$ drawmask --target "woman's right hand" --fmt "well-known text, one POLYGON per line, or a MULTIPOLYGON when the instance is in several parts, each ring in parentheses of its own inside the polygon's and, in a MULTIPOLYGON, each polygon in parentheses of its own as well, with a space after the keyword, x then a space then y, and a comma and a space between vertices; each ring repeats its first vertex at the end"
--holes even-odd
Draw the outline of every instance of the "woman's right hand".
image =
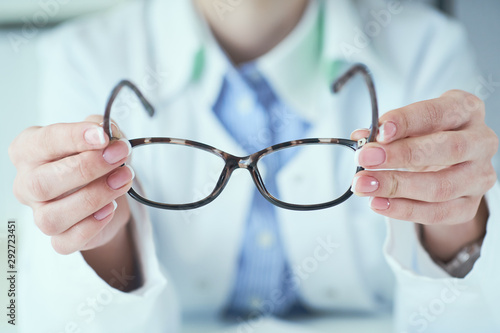
POLYGON ((14 183, 14 193, 19 201, 33 209, 35 223, 42 232, 52 237, 52 245, 58 253, 65 254, 93 249, 107 244, 123 229, 130 219, 130 209, 124 196, 131 186, 134 173, 128 166, 120 167, 127 159, 131 150, 129 143, 125 140, 111 142, 99 124, 103 118, 98 116, 93 116, 80 123, 56 124, 43 127, 31 127, 23 131, 12 143, 9 148, 9 156, 18 171, 14 183))

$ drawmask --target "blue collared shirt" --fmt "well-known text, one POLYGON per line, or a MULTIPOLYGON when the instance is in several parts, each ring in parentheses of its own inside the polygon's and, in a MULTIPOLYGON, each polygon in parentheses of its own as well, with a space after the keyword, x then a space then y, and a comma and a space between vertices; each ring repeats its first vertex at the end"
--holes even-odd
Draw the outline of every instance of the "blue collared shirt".
MULTIPOLYGON (((263 314, 286 314, 297 302, 297 295, 291 281, 292 275, 283 246, 274 206, 269 202, 255 189, 245 229, 233 293, 228 306, 228 313, 236 315, 242 315, 257 311, 263 314)), ((219 119, 226 129, 249 155, 277 143, 303 138, 310 125, 280 100, 267 80, 259 72, 253 62, 236 69, 231 65, 223 81, 221 90, 213 109, 219 119)), ((279 170, 293 156, 289 154, 277 164, 265 164, 266 172, 264 181, 271 192, 276 193, 275 176, 279 170)))
MULTIPOLYGON (((312 1, 297 28, 276 48, 254 62, 248 63, 240 67, 235 67, 227 59, 227 69, 218 95, 212 109, 227 131, 244 150, 248 155, 275 144, 291 140, 304 138, 310 125, 299 111, 304 111, 304 106, 295 99, 284 100, 280 96, 281 90, 294 91, 299 100, 306 100, 314 87, 304 86, 300 82, 312 82, 311 78, 317 73, 317 67, 321 49, 320 40, 322 26, 318 2, 312 1), (261 73, 272 73, 274 77, 266 77, 261 73)), ((284 315, 299 303, 297 292, 292 284, 292 274, 281 238, 275 206, 270 203, 255 189, 244 232, 233 291, 227 306, 227 313, 231 315, 243 315, 256 312, 266 315, 284 315)), ((272 165, 265 164, 259 167, 265 168, 265 184, 269 191, 277 193, 275 176, 294 154, 281 154, 282 160, 272 165)), ((213 51, 219 47, 212 42, 213 51)))

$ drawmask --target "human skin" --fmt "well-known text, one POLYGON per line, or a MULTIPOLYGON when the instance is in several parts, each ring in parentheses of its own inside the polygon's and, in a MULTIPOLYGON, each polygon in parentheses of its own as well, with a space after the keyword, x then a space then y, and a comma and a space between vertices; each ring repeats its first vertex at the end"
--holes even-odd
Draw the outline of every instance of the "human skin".
MULTIPOLYGON (((488 209, 484 199, 484 193, 495 184, 496 176, 491 160, 498 147, 498 139, 494 132, 484 122, 485 108, 483 102, 474 95, 458 90, 452 90, 435 99, 420 102, 385 113, 379 120, 380 124, 385 124, 385 136, 379 135, 376 143, 370 143, 362 148, 358 159, 361 165, 368 169, 406 169, 410 171, 380 171, 366 170, 356 174, 353 188, 356 195, 372 197, 371 208, 377 213, 395 219, 414 222, 421 227, 423 244, 432 257, 443 262, 449 261, 467 244, 482 239, 486 232, 488 209)), ((352 139, 358 139, 367 135, 367 130, 358 130, 352 134, 352 139)))
MULTIPOLYGON (((483 197, 486 191, 494 185, 497 176, 490 161, 498 147, 498 140, 495 134, 484 122, 485 106, 480 99, 466 92, 454 90, 444 94, 439 98, 410 105, 384 114, 379 121, 384 126, 386 137, 378 135, 378 144, 368 144, 359 155, 360 165, 366 168, 405 168, 414 172, 388 171, 364 171, 355 176, 353 190, 357 195, 373 197, 369 204, 375 212, 389 217, 421 224, 421 236, 425 247, 433 258, 443 261, 449 261, 467 244, 480 239, 485 235, 488 210, 483 197), (422 147, 429 147, 429 142, 432 147, 426 152, 422 147)), ((208 22, 215 37, 236 64, 255 59, 269 51, 293 29, 307 5, 308 0, 264 0, 242 1, 221 17, 221 8, 216 8, 213 0, 194 0, 208 22)), ((365 131, 357 131, 352 135, 355 140, 369 135, 365 131)))
MULTIPOLYGON (((140 284, 140 278, 135 272, 134 247, 128 227, 130 212, 125 194, 131 186, 133 174, 130 168, 120 168, 129 154, 129 147, 124 141, 110 142, 99 124, 102 120, 102 116, 90 116, 85 122, 66 124, 58 124, 42 127, 31 127, 23 131, 9 146, 9 156, 18 171, 14 183, 14 194, 20 202, 31 207, 33 211, 35 223, 42 232, 51 237, 52 246, 59 254, 69 254, 80 250, 85 259, 105 281, 113 281, 113 272, 116 271, 138 276, 126 286, 120 286, 125 290, 132 290, 140 284), (117 201, 117 207, 114 211, 113 200, 117 201)), ((114 134, 120 132, 115 128, 114 134)))
MULTIPOLYGON (((385 131, 376 142, 367 144, 359 154, 359 163, 368 169, 356 175, 353 188, 356 195, 373 197, 371 205, 374 211, 385 216, 421 224, 425 247, 433 257, 445 261, 450 259, 465 245, 484 236, 488 214, 484 199, 485 192, 492 187, 497 177, 490 161, 498 146, 498 138, 484 122, 484 103, 474 96, 465 92, 454 90, 432 100, 417 103, 387 112, 379 120, 385 131), (386 169, 406 168, 411 172, 368 170, 372 168, 386 169), (436 144, 436 149, 424 150, 430 143, 436 144)), ((125 195, 130 187, 133 174, 131 170, 120 167, 130 153, 124 141, 110 143, 109 139, 102 131, 92 139, 104 134, 103 141, 87 142, 84 135, 91 128, 100 128, 101 116, 92 116, 84 122, 29 128, 22 132, 9 147, 9 156, 18 170, 14 186, 14 192, 19 201, 33 208, 35 222, 42 232, 52 237, 52 245, 57 252, 64 254, 80 251, 91 267, 106 281, 111 281, 113 269, 138 277, 124 290, 132 290, 141 284, 136 268, 134 244, 129 231, 130 212, 125 195), (106 162, 105 156, 114 158, 112 163, 106 162), (113 199, 119 204, 113 212, 113 199), (110 186, 114 182, 121 186, 110 186)), ((212 6, 213 0, 192 0, 205 18, 219 43, 235 64, 252 60, 268 52, 294 29, 307 5, 307 0, 260 0, 244 1, 222 20, 212 6)), ((352 138, 356 139, 367 136, 366 129, 353 132, 352 138)))
POLYGON ((292 31, 299 21, 307 5, 308 0, 268 0, 234 1, 232 5, 225 5, 220 2, 208 0, 192 0, 211 28, 213 34, 219 43, 234 63, 239 64, 255 59, 266 53, 279 43, 292 31))

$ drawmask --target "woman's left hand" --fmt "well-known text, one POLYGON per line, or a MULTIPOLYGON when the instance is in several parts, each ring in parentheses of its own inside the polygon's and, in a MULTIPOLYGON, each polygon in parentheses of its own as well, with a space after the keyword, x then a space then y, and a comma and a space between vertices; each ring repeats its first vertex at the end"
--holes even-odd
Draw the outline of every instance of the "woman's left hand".
MULTIPOLYGON (((426 248, 435 257, 444 261, 451 259, 463 246, 485 235, 488 211, 483 199, 484 195, 496 182, 496 174, 491 161, 498 148, 498 139, 494 132, 485 123, 485 105, 478 97, 463 91, 452 90, 435 99, 420 102, 388 112, 379 118, 380 130, 376 142, 367 144, 358 152, 358 163, 368 170, 357 173, 353 181, 353 192, 358 195, 371 197, 370 206, 375 212, 388 217, 422 224, 426 248)), ((354 141, 367 136, 367 130, 357 130, 350 136, 354 141)))

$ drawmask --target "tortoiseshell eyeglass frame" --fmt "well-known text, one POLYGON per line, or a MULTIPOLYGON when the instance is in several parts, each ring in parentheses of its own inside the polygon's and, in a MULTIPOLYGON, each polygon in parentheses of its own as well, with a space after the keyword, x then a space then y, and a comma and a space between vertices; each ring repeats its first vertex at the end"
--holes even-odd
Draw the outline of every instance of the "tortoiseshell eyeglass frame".
MULTIPOLYGON (((143 204, 156 208, 172 210, 186 210, 198 208, 208 204, 218 197, 225 187, 233 171, 239 168, 248 169, 259 192, 270 202, 279 207, 292 210, 305 211, 324 209, 335 206, 347 200, 352 194, 351 187, 342 195, 338 198, 328 202, 308 205, 287 203, 279 200, 270 194, 265 187, 263 180, 257 167, 258 160, 269 154, 290 147, 323 144, 344 146, 354 151, 359 150, 365 143, 375 141, 378 130, 378 110, 377 99, 374 84, 369 71, 364 64, 356 64, 332 84, 333 93, 339 92, 345 84, 355 75, 359 73, 363 76, 368 87, 371 99, 372 113, 371 131, 368 137, 357 141, 347 139, 329 138, 308 138, 280 143, 243 157, 234 156, 211 146, 198 142, 189 140, 163 137, 138 138, 129 140, 132 148, 145 145, 162 144, 182 145, 200 149, 218 156, 225 161, 225 165, 212 193, 205 198, 195 202, 183 204, 168 204, 152 201, 139 195, 132 187, 128 192, 131 197, 143 204)), ((154 115, 154 109, 135 85, 127 80, 121 80, 113 90, 109 98, 104 115, 103 128, 107 135, 113 140, 110 118, 112 105, 122 88, 128 87, 135 93, 150 116, 154 115)), ((364 169, 359 165, 355 173, 364 169)))

